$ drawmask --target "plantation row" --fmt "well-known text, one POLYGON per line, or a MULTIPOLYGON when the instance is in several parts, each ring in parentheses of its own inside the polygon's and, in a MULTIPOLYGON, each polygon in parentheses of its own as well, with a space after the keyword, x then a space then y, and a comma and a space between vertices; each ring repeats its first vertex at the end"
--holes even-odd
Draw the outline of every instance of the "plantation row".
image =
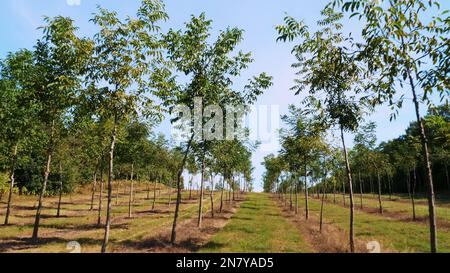
POLYGON ((351 252, 355 251, 355 225, 359 225, 360 220, 355 214, 356 205, 364 209, 363 194, 368 193, 377 193, 379 215, 384 213, 382 194, 407 193, 411 201, 412 220, 416 220, 415 196, 419 191, 427 195, 430 248, 433 253, 438 251, 438 230, 434 195, 450 189, 448 166, 450 159, 450 114, 448 104, 450 85, 449 76, 450 58, 449 23, 448 11, 442 11, 438 1, 353 1, 333 0, 322 12, 323 19, 317 22, 317 30, 313 30, 303 22, 289 16, 285 17, 285 24, 277 27, 279 34, 278 41, 295 43, 292 52, 298 61, 292 65, 297 71, 297 77, 292 90, 303 97, 301 108, 292 104, 288 115, 283 117, 287 128, 281 131, 280 136, 282 149, 277 156, 269 155, 263 164, 266 168, 264 179, 264 190, 289 196, 291 210, 295 199, 295 208, 298 209, 298 194, 305 195, 305 219, 309 219, 311 191, 322 199, 320 213, 321 228, 326 194, 343 194, 343 200, 349 204, 349 244, 351 252), (392 109, 391 120, 397 117, 399 108, 410 101, 415 108, 416 121, 407 129, 406 134, 394 140, 376 146, 376 123, 366 121, 378 106, 385 105, 392 109), (344 30, 342 22, 348 14, 350 20, 361 20, 361 38, 358 40, 344 30), (354 147, 349 151, 345 133, 354 134, 354 147), (432 106, 432 96, 446 102, 440 106, 432 106), (429 109, 426 117, 421 116, 423 104, 429 109))
MULTIPOLYGON (((106 252, 111 232, 113 198, 120 185, 114 179, 130 180, 128 216, 133 217, 134 181, 145 181, 150 187, 157 182, 177 189, 171 240, 172 245, 176 240, 182 190, 194 188, 193 177, 201 172, 201 181, 196 185, 202 197, 208 188, 211 195, 211 206, 214 206, 214 190, 218 190, 222 199, 225 189, 233 191, 233 200, 238 191, 252 190, 251 153, 256 144, 242 137, 227 141, 206 141, 193 130, 187 130, 189 136, 186 143, 171 143, 163 136, 154 134, 153 128, 169 114, 179 115, 174 109, 179 105, 194 107, 196 98, 202 98, 204 105, 217 105, 224 107, 252 105, 261 93, 271 85, 271 78, 264 73, 250 79, 242 90, 234 90, 233 82, 252 61, 250 53, 234 52, 242 40, 243 29, 231 28, 220 32, 216 40, 210 43, 212 21, 203 14, 191 18, 182 29, 162 33, 160 25, 169 19, 162 2, 155 0, 143 0, 136 16, 123 19, 116 12, 100 8, 91 21, 98 31, 93 37, 79 37, 73 20, 64 17, 46 18, 42 36, 32 50, 24 49, 11 53, 1 62, 0 95, 0 143, 1 197, 8 196, 4 224, 15 224, 9 220, 14 214, 14 193, 38 195, 33 231, 30 235, 32 243, 38 243, 45 198, 52 195, 59 195, 56 217, 60 216, 61 199, 65 193, 70 193, 79 186, 92 182, 91 210, 98 206, 98 223, 105 227, 101 251, 106 252), (106 204, 101 201, 104 189, 107 197, 106 204), (106 208, 106 215, 101 216, 102 208, 106 208)), ((198 211, 198 227, 202 225, 204 198, 199 198, 198 211)))
MULTIPOLYGON (((275 192, 287 195, 291 205, 300 193, 308 200, 309 195, 318 199, 328 198, 328 194, 332 194, 333 201, 342 200, 344 206, 349 204, 347 194, 350 190, 354 191, 353 207, 364 209, 368 207, 367 194, 372 195, 371 208, 375 203, 378 214, 383 214, 385 208, 383 195, 389 196, 388 201, 398 200, 398 194, 402 194, 410 212, 410 218, 414 221, 423 216, 423 210, 418 213, 416 208, 419 203, 415 198, 426 195, 426 183, 423 178, 423 159, 417 134, 417 124, 413 123, 407 130, 407 134, 396 139, 376 146, 375 124, 371 123, 361 126, 355 134, 354 142, 355 146, 349 152, 349 161, 352 172, 352 187, 348 184, 342 151, 324 129, 320 129, 318 121, 310 118, 297 108, 291 107, 291 115, 283 117, 287 124, 293 127, 281 132, 282 148, 278 156, 270 155, 266 157, 263 164, 266 169, 264 177, 265 192, 275 192)), ((440 200, 440 204, 444 205, 448 202, 450 186, 447 163, 449 159, 448 138, 450 130, 450 114, 448 106, 441 106, 436 109, 436 114, 429 114, 424 119, 428 134, 434 176, 437 196, 440 200)), ((308 216, 308 202, 306 202, 306 216, 308 216)))

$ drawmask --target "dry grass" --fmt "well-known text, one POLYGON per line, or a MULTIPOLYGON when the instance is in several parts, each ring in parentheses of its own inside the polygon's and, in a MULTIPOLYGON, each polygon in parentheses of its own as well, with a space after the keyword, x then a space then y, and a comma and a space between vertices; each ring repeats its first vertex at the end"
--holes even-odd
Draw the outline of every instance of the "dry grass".
POLYGON ((175 245, 170 245, 171 227, 167 226, 157 235, 146 237, 138 241, 128 241, 123 244, 121 248, 114 249, 114 252, 138 252, 161 253, 187 253, 196 252, 209 242, 209 240, 227 224, 229 220, 239 207, 241 202, 232 202, 234 203, 225 202, 223 212, 221 213, 216 212, 213 219, 211 215, 211 211, 208 211, 203 218, 202 228, 198 228, 197 221, 197 217, 180 223, 177 229, 177 241, 175 245))
MULTIPOLYGON (((350 253, 349 242, 349 234, 343 230, 335 226, 334 226, 325 219, 323 225, 322 231, 320 231, 320 218, 314 214, 310 214, 307 221, 303 210, 299 210, 297 214, 288 207, 284 207, 284 202, 278 199, 276 201, 282 210, 282 215, 290 220, 304 237, 307 242, 311 245, 315 252, 320 253, 350 253)), ((356 252, 361 253, 367 253, 366 243, 360 240, 356 240, 356 252)))
MULTIPOLYGON (((31 244, 29 240, 32 234, 35 212, 36 196, 14 196, 14 204, 10 226, 0 226, 0 252, 65 253, 69 252, 66 247, 69 241, 78 241, 82 247, 82 252, 93 253, 100 252, 104 231, 104 227, 96 225, 98 210, 89 211, 91 195, 90 187, 77 190, 73 195, 63 196, 62 217, 56 218, 57 197, 49 197, 45 199, 40 228, 40 239, 39 244, 31 244)), ((118 202, 115 206, 116 189, 113 189, 112 227, 110 241, 109 252, 147 252, 146 248, 138 250, 131 248, 127 251, 127 244, 148 238, 160 236, 161 232, 170 228, 173 221, 173 211, 175 207, 175 194, 172 190, 171 198, 172 202, 169 208, 169 190, 161 185, 161 194, 157 196, 156 210, 151 210, 153 199, 153 193, 149 194, 151 199, 147 199, 147 185, 138 183, 135 184, 135 201, 133 205, 133 218, 128 218, 128 186, 124 187, 125 182, 122 183, 118 202)), ((188 200, 189 192, 184 192, 180 212, 180 224, 182 225, 197 215, 198 199, 188 200)), ((6 203, 0 203, 0 219, 3 220, 6 203)), ((106 192, 105 190, 103 204, 103 222, 106 214, 106 192)), ((205 210, 209 210, 209 196, 205 194, 205 210)), ((96 196, 95 209, 98 202, 98 196, 96 196)), ((178 233, 182 236, 183 230, 178 233)))

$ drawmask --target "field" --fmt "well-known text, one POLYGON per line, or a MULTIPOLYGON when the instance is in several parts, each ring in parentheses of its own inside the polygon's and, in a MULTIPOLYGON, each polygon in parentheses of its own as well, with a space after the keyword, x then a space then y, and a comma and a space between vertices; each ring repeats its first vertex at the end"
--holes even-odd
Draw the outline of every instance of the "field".
MULTIPOLYGON (((177 243, 173 246, 168 243, 173 217, 175 192, 158 184, 155 210, 151 209, 153 201, 153 188, 149 192, 147 186, 143 184, 137 185, 132 212, 132 218, 128 218, 129 184, 122 181, 118 200, 114 190, 112 228, 108 252, 202 252, 222 253, 226 252, 249 253, 299 253, 322 252, 349 252, 347 233, 349 217, 348 200, 343 204, 342 195, 336 195, 336 204, 332 195, 327 196, 324 209, 324 229, 319 233, 320 200, 315 196, 310 198, 310 218, 306 222, 304 211, 305 200, 300 193, 297 214, 295 212, 295 199, 291 211, 288 195, 285 201, 278 195, 258 193, 240 194, 236 201, 230 201, 225 193, 224 211, 219 214, 220 194, 215 192, 215 216, 211 217, 210 194, 204 194, 204 220, 202 228, 197 228, 198 194, 195 190, 192 197, 189 201, 189 191, 183 192, 177 243)), ((97 194, 94 209, 90 211, 91 193, 89 188, 82 188, 71 195, 63 196, 62 211, 61 217, 55 217, 58 198, 49 196, 45 201, 40 233, 41 238, 38 244, 32 244, 29 240, 32 233, 36 201, 36 197, 22 196, 14 196, 14 206, 10 225, 0 227, 0 252, 67 253, 73 251, 68 242, 76 241, 81 245, 81 252, 95 253, 100 252, 104 231, 103 227, 97 225, 97 194)), ((383 196, 384 215, 377 213, 378 200, 373 195, 364 195, 362 210, 359 206, 359 195, 356 204, 356 219, 355 224, 357 252, 369 252, 367 244, 374 241, 380 243, 381 252, 429 252, 429 231, 426 220, 426 209, 425 200, 418 198, 416 208, 418 220, 412 222, 409 201, 401 196, 393 196, 390 202, 388 196, 383 196)), ((450 207, 444 196, 438 203, 438 239, 440 252, 450 252, 450 207)), ((4 218, 5 208, 5 199, 0 205, 0 217, 4 218)), ((105 210, 101 214, 104 222, 105 210)), ((102 206, 106 208, 106 198, 102 206)))

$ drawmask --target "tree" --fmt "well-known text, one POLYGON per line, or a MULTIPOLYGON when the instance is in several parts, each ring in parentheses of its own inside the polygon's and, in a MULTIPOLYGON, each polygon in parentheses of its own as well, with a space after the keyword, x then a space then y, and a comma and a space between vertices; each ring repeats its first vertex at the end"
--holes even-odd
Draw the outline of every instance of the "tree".
POLYGON ((158 111, 159 107, 152 107, 151 100, 145 98, 144 93, 152 91, 152 83, 146 82, 144 77, 152 73, 151 68, 161 62, 161 43, 158 36, 160 30, 158 23, 162 20, 166 20, 168 17, 161 2, 154 0, 143 0, 136 18, 127 18, 124 22, 119 19, 117 13, 101 8, 92 20, 100 29, 95 36, 95 53, 92 59, 91 69, 88 76, 89 84, 86 96, 96 107, 94 114, 104 119, 111 119, 113 123, 113 128, 110 135, 108 182, 108 200, 104 240, 102 247, 102 252, 106 252, 109 238, 111 219, 111 206, 114 154, 119 126, 125 121, 138 116, 138 106, 145 106, 147 111, 158 111))
POLYGON ((190 174, 189 185, 189 200, 192 200, 192 194, 193 182, 194 176, 196 176, 198 172, 198 168, 196 164, 195 163, 195 158, 192 154, 191 156, 189 156, 186 164, 186 168, 189 174, 190 174))
POLYGON ((281 157, 277 157, 272 154, 265 157, 263 162, 262 164, 265 168, 265 172, 263 176, 264 190, 264 191, 270 193, 268 192, 278 191, 278 183, 279 179, 282 174, 283 171, 287 169, 282 158, 281 157))
MULTIPOLYGON (((191 21, 186 23, 184 31, 180 30, 176 31, 170 30, 165 37, 168 53, 168 58, 174 66, 176 73, 182 74, 188 79, 186 84, 178 84, 172 75, 172 71, 161 70, 160 78, 166 79, 162 89, 168 89, 169 85, 171 91, 161 96, 173 114, 177 112, 177 106, 182 105, 194 110, 194 119, 188 119, 186 123, 188 128, 185 136, 184 157, 179 167, 177 182, 177 199, 172 230, 171 240, 172 244, 176 242, 176 232, 181 196, 181 178, 191 148, 195 148, 200 157, 204 159, 208 150, 208 145, 212 142, 203 137, 204 132, 203 128, 208 124, 209 118, 204 117, 203 105, 211 105, 218 106, 224 109, 228 106, 245 105, 252 104, 261 93, 271 85, 271 78, 264 73, 251 79, 241 92, 232 89, 234 79, 240 75, 242 70, 246 69, 252 61, 250 53, 238 52, 235 56, 231 56, 242 39, 243 30, 235 28, 230 28, 220 33, 218 38, 211 45, 209 41, 212 21, 207 19, 202 13, 199 17, 192 16, 191 21)), ((210 118, 219 117, 217 111, 213 111, 210 118)), ((220 139, 224 138, 222 132, 217 131, 220 139)), ((202 174, 206 166, 202 163, 202 174)), ((175 117, 174 122, 181 120, 175 117)), ((201 204, 199 204, 199 212, 201 209, 201 204)))
MULTIPOLYGON (((305 217, 307 221, 309 218, 309 205, 308 178, 311 174, 313 162, 316 160, 319 154, 318 151, 322 149, 325 143, 322 140, 324 129, 320 121, 314 117, 310 117, 306 112, 291 105, 289 108, 290 112, 290 116, 283 116, 283 121, 290 126, 289 130, 282 132, 281 140, 282 144, 282 149, 281 153, 285 161, 288 162, 290 172, 294 175, 293 179, 300 176, 300 170, 303 169, 305 198, 305 217)), ((294 189, 298 189, 298 185, 294 185, 294 189)))
POLYGON ((69 107, 73 105, 76 93, 80 85, 80 76, 86 64, 86 61, 92 47, 89 40, 78 38, 75 33, 77 29, 70 18, 58 17, 45 19, 47 26, 43 27, 44 37, 36 43, 34 54, 35 72, 33 78, 30 82, 35 97, 39 105, 39 111, 38 116, 41 122, 45 125, 47 132, 47 149, 46 154, 47 160, 44 174, 44 178, 39 197, 32 238, 32 242, 37 242, 43 200, 45 195, 51 168, 52 158, 57 137, 56 127, 69 107))
POLYGON ((153 173, 155 177, 153 192, 152 210, 154 210, 156 205, 156 200, 157 182, 161 188, 162 178, 167 171, 166 169, 169 165, 171 161, 170 154, 167 141, 165 140, 164 136, 160 135, 154 142, 155 146, 152 155, 148 161, 149 166, 153 173))
POLYGON ((9 172, 10 184, 6 212, 4 221, 4 225, 9 225, 9 218, 11 214, 13 193, 15 184, 15 174, 20 146, 23 146, 26 140, 36 127, 35 125, 38 106, 32 98, 32 90, 28 89, 34 67, 33 58, 33 52, 26 50, 21 50, 15 53, 10 53, 0 65, 0 122, 2 125, 0 131, 1 138, 6 142, 1 144, 7 146, 10 160, 9 164, 10 174, 9 172))
POLYGON ((128 169, 130 173, 130 185, 128 211, 128 217, 132 219, 132 210, 134 191, 134 181, 135 175, 139 167, 143 166, 144 162, 144 154, 141 152, 145 151, 145 147, 148 139, 150 136, 149 126, 147 124, 140 122, 134 119, 125 126, 126 135, 121 143, 118 144, 116 153, 118 162, 123 164, 127 164, 129 168, 128 169))
MULTIPOLYGON (((359 58, 365 61, 368 65, 367 73, 370 79, 366 89, 374 94, 373 104, 382 104, 387 103, 394 111, 402 107, 405 95, 403 86, 407 86, 412 95, 422 148, 423 163, 426 171, 427 191, 429 214, 430 240, 431 252, 435 253, 438 250, 433 177, 429 149, 429 140, 427 136, 423 118, 420 113, 420 102, 429 102, 430 95, 436 91, 442 99, 448 99, 450 87, 449 72, 450 57, 448 53, 450 46, 449 28, 450 24, 446 11, 441 11, 439 2, 418 0, 404 1, 394 0, 384 1, 354 0, 350 1, 334 0, 331 5, 341 7, 343 11, 349 11, 354 16, 365 22, 362 32, 363 42, 360 48, 359 58), (420 88, 424 92, 421 98, 419 94, 420 88), (429 12, 433 12, 434 16, 429 16, 429 12)), ((391 119, 396 117, 395 111, 391 119)))
POLYGON ((448 103, 440 106, 430 109, 429 114, 424 118, 425 126, 430 145, 431 155, 430 156, 434 166, 441 165, 444 169, 446 185, 447 189, 450 189, 450 178, 448 168, 448 162, 450 162, 450 114, 449 116, 450 111, 448 103))
POLYGON ((415 199, 415 195, 417 180, 416 169, 418 164, 418 160, 420 156, 420 141, 416 138, 410 136, 395 140, 391 142, 382 144, 382 152, 388 155, 390 155, 391 159, 394 163, 394 165, 398 172, 404 174, 406 181, 406 186, 409 198, 410 198, 412 207, 412 218, 414 222, 416 220, 415 199))
POLYGON ((314 33, 310 33, 307 26, 291 17, 285 17, 285 25, 277 27, 280 36, 278 40, 291 41, 300 36, 304 40, 299 45, 295 46, 293 51, 298 61, 293 67, 301 69, 298 73, 299 77, 296 81, 296 85, 292 89, 296 91, 297 96, 308 87, 308 95, 304 101, 306 106, 319 112, 319 117, 325 124, 338 126, 340 133, 346 166, 346 174, 350 192, 350 250, 354 253, 354 208, 352 174, 348 158, 348 153, 344 135, 345 131, 355 132, 362 117, 361 105, 365 105, 357 95, 361 90, 361 69, 350 52, 352 40, 344 38, 343 34, 338 31, 343 27, 339 22, 343 15, 328 8, 321 12, 325 18, 317 23, 322 29, 314 33))
MULTIPOLYGON (((355 145, 354 149, 356 153, 356 159, 359 164, 363 164, 364 161, 370 163, 365 167, 367 168, 370 166, 373 167, 376 173, 377 178, 378 192, 379 210, 380 214, 383 214, 381 182, 381 175, 383 171, 387 166, 387 162, 383 159, 383 155, 377 151, 375 151, 376 139, 375 131, 376 129, 376 124, 373 122, 369 122, 368 124, 361 126, 354 139, 355 145)), ((362 206, 362 191, 361 193, 361 208, 362 206)))

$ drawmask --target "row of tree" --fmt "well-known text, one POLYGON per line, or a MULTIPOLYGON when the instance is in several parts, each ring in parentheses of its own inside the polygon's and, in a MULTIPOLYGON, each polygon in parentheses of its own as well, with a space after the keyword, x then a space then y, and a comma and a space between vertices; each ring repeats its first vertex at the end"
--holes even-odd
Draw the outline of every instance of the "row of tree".
POLYGON ((322 12, 323 19, 318 21, 318 30, 313 31, 303 22, 287 16, 284 24, 277 27, 279 34, 278 41, 297 42, 292 51, 298 61, 292 66, 298 69, 296 83, 292 90, 304 96, 301 110, 293 106, 285 120, 290 128, 281 132, 282 150, 279 157, 269 156, 264 163, 267 169, 264 180, 265 190, 297 193, 302 184, 306 202, 306 218, 308 218, 308 190, 321 188, 323 192, 331 180, 334 188, 339 184, 342 194, 348 193, 350 212, 349 241, 350 250, 354 252, 355 190, 357 185, 378 193, 382 213, 381 193, 383 181, 387 184, 388 191, 405 189, 399 185, 405 174, 414 178, 408 179, 407 188, 413 197, 419 172, 428 198, 431 252, 437 252, 437 233, 435 211, 435 187, 445 188, 445 182, 436 183, 443 173, 447 173, 448 151, 448 112, 450 48, 449 32, 450 20, 448 12, 441 9, 438 1, 424 1, 418 0, 404 1, 336 0, 328 4, 322 12), (416 116, 416 123, 412 124, 405 137, 375 147, 375 125, 371 123, 362 126, 365 117, 374 111, 378 105, 388 105, 393 111, 390 119, 396 118, 398 111, 406 101, 412 101, 416 116), (351 18, 361 20, 361 36, 358 40, 345 32, 341 22, 348 12, 351 18), (430 105, 431 93, 436 93, 447 103, 425 118, 421 117, 420 104, 430 105), (344 132, 356 133, 354 149, 349 152, 344 139, 344 132), (341 142, 340 148, 331 145, 328 135, 337 131, 341 142))
MULTIPOLYGON (((263 177, 264 192, 274 192, 288 194, 304 191, 307 199, 308 189, 318 195, 322 193, 333 195, 336 204, 336 194, 344 194, 343 204, 346 205, 345 194, 349 192, 350 187, 346 178, 344 161, 342 149, 338 147, 332 135, 328 134, 317 120, 311 119, 298 108, 291 106, 290 114, 283 117, 289 128, 281 131, 282 149, 278 156, 270 155, 265 158, 263 165, 266 170, 263 177)), ((412 219, 416 221, 415 204, 415 199, 418 194, 426 193, 426 183, 422 166, 423 157, 416 122, 411 123, 405 134, 395 139, 376 145, 376 123, 370 122, 359 127, 354 138, 354 147, 349 150, 349 160, 353 175, 353 188, 357 190, 359 208, 364 208, 364 194, 377 194, 379 203, 379 213, 383 213, 382 195, 388 195, 391 200, 394 195, 405 195, 410 198, 412 219)), ((448 145, 450 141, 450 113, 448 105, 442 105, 430 111, 424 120, 430 142, 430 153, 437 192, 449 192, 450 186, 448 163, 450 159, 450 149, 448 145)))
MULTIPOLYGON (((264 73, 251 78, 243 88, 237 89, 234 83, 253 61, 250 53, 240 52, 237 48, 243 39, 243 29, 231 28, 221 31, 215 41, 211 37, 211 21, 203 14, 191 18, 182 29, 162 33, 160 25, 169 18, 160 0, 143 0, 135 16, 124 19, 115 12, 100 8, 91 20, 98 31, 93 37, 79 37, 73 20, 64 17, 46 18, 42 36, 31 51, 24 49, 10 54, 1 62, 0 93, 0 152, 1 171, 9 174, 8 203, 5 224, 7 224, 13 205, 12 198, 18 184, 20 193, 39 194, 32 241, 37 242, 44 198, 50 194, 60 194, 72 191, 76 185, 92 181, 92 210, 99 179, 101 200, 104 185, 107 190, 106 219, 101 219, 102 205, 99 201, 99 222, 103 221, 105 231, 102 252, 106 251, 110 234, 113 187, 120 187, 119 183, 113 183, 115 178, 126 178, 131 181, 129 215, 132 216, 133 184, 136 179, 157 182, 178 188, 171 241, 175 243, 182 189, 186 187, 182 177, 187 169, 193 176, 201 172, 199 211, 199 227, 202 219, 204 181, 219 176, 223 177, 220 186, 211 185, 211 203, 215 188, 222 190, 222 197, 226 187, 235 194, 252 188, 251 154, 257 143, 248 142, 248 131, 238 136, 232 129, 240 127, 239 114, 232 111, 226 118, 220 111, 208 111, 202 105, 214 105, 226 110, 251 105, 263 91, 271 85, 272 78, 264 73), (172 114, 175 127, 184 118, 187 138, 179 143, 169 143, 162 136, 152 136, 152 128, 168 115, 172 114), (182 117, 178 106, 186 106, 200 119, 182 117), (231 115, 231 129, 220 135, 224 124, 228 124, 231 115), (203 136, 215 132, 217 137, 211 139, 203 136), (108 179, 103 186, 104 173, 108 179)), ((224 205, 221 197, 220 211, 224 205)), ((189 185, 192 190, 192 178, 189 185)))

